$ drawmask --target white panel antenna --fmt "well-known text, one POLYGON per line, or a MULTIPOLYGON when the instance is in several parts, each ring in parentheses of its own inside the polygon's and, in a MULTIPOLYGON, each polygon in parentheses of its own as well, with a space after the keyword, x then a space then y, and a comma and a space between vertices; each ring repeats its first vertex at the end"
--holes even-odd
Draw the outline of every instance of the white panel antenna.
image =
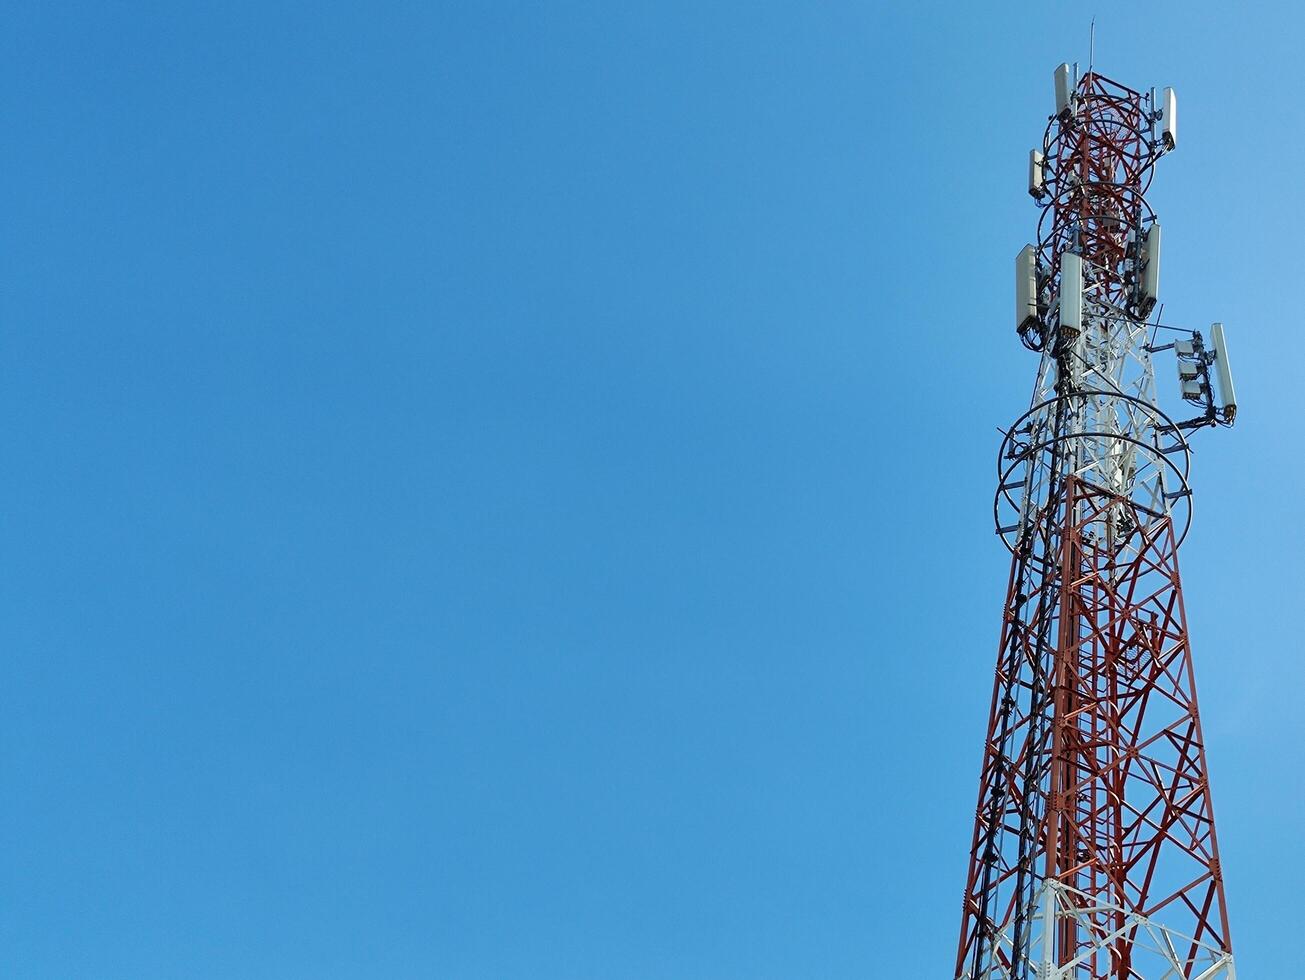
POLYGON ((1160 270, 1161 228, 1158 222, 1151 224, 1144 241, 1141 257, 1142 268, 1141 273, 1141 285, 1139 299, 1139 311, 1143 317, 1148 315, 1157 302, 1160 270))
POLYGON ((1222 323, 1213 323, 1211 329, 1211 342, 1214 354, 1215 380, 1220 404, 1223 410, 1226 422, 1231 424, 1235 418, 1237 409, 1235 393, 1222 323))
POLYGON ((1038 317, 1037 251, 1032 245, 1026 245, 1016 256, 1016 305, 1015 318, 1017 331, 1022 330, 1031 323, 1037 323, 1038 317))
POLYGON ((1040 200, 1046 193, 1044 173, 1044 155, 1041 150, 1033 149, 1029 152, 1028 177, 1028 190, 1031 196, 1040 200))
POLYGON ((1060 323, 1061 329, 1077 335, 1081 331, 1082 321, 1083 289, 1082 260, 1079 255, 1071 252, 1064 252, 1061 259, 1060 300, 1059 307, 1060 323))
POLYGON ((1072 104, 1073 86, 1071 66, 1067 63, 1063 63, 1056 68, 1054 73, 1056 104, 1056 116, 1066 118, 1072 113, 1072 104))
POLYGON ((1163 91, 1160 110, 1161 114, 1161 136, 1167 150, 1173 150, 1176 145, 1176 97, 1173 88, 1167 87, 1163 91))

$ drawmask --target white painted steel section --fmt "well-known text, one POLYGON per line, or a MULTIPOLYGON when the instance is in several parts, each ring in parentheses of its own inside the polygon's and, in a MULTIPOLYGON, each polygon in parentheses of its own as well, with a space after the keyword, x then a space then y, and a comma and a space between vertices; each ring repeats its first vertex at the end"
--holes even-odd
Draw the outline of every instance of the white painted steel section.
MULTIPOLYGON (((1025 942, 1024 957, 1019 957, 1009 936, 1002 934, 997 941, 1009 962, 1029 961, 1028 954, 1032 953, 1033 975, 1039 980, 1076 980, 1084 975, 1114 975, 1124 968, 1119 959, 1122 948, 1128 949, 1128 976, 1156 980, 1236 980, 1235 964, 1231 953, 1163 926, 1144 915, 1098 899, 1051 879, 1043 884, 1038 900, 1041 911, 1025 942), (1062 924, 1071 924, 1079 943, 1067 961, 1060 964, 1055 935, 1062 924)), ((1000 964, 1001 957, 993 957, 993 964, 976 977, 967 971, 959 980, 1015 980, 1016 973, 1000 964)))

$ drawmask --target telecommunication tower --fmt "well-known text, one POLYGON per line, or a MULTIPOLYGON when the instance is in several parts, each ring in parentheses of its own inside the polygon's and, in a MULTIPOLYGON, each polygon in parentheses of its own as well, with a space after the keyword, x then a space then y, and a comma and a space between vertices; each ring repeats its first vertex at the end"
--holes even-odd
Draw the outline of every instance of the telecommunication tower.
POLYGON ((997 530, 1013 555, 964 898, 955 978, 966 980, 1236 980, 1177 556, 1191 521, 1188 432, 1201 427, 1233 424, 1237 410, 1223 329, 1217 322, 1206 335, 1161 324, 1158 305, 1161 228, 1145 198, 1157 161, 1177 146, 1176 102, 1172 89, 1143 93, 1064 63, 1054 73, 1056 111, 1029 162, 1029 191, 1042 208, 1037 241, 1016 256, 1016 329, 1024 345, 1041 355, 1031 406, 1006 432, 998 457, 997 530), (1197 412, 1176 423, 1157 404, 1152 355, 1173 351, 1182 399, 1197 412))

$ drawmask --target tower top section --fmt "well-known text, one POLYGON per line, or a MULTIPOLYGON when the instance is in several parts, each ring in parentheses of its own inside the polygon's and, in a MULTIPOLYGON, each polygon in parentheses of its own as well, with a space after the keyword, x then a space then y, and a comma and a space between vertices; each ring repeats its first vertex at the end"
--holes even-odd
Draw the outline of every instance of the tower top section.
POLYGON ((1157 218, 1145 200, 1157 160, 1176 146, 1176 100, 1172 88, 1145 94, 1091 71, 1079 78, 1071 64, 1062 64, 1054 72, 1055 112, 1049 118, 1041 147, 1030 150, 1028 191, 1042 208, 1032 270, 1040 276, 1033 297, 1024 296, 1015 327, 1025 345, 1035 351, 1055 350, 1061 340, 1072 340, 1081 329, 1068 307, 1064 311, 1071 321, 1051 317, 1066 253, 1086 258, 1091 266, 1084 270, 1096 296, 1123 313, 1144 319, 1156 305, 1159 268, 1158 251, 1152 264, 1147 245, 1158 245, 1158 230, 1150 240, 1157 218))

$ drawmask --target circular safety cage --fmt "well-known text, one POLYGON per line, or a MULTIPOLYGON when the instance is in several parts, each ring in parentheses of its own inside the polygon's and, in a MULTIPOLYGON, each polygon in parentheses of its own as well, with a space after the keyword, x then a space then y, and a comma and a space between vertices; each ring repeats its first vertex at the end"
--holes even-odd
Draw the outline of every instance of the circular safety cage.
POLYGON ((1163 519, 1172 522, 1175 549, 1190 529, 1192 510, 1189 486, 1190 448, 1180 429, 1152 403, 1115 391, 1081 390, 1056 396, 1033 407, 1010 428, 1001 444, 997 459, 998 485, 994 502, 994 516, 998 533, 1008 549, 1040 566, 1055 558, 1056 543, 1037 529, 1064 525, 1047 521, 1048 509, 1062 506, 1064 482, 1072 475, 1079 490, 1078 513, 1069 519, 1096 551, 1109 553, 1118 564, 1149 539, 1146 532, 1163 519))

